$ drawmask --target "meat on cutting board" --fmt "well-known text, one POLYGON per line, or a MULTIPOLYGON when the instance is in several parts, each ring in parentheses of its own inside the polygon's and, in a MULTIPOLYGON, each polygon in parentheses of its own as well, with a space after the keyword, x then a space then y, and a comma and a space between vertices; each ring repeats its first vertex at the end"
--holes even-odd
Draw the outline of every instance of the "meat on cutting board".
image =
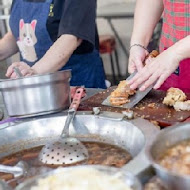
MULTIPOLYGON (((163 100, 166 95, 166 92, 157 90, 152 90, 146 97, 133 108, 131 109, 134 111, 135 115, 149 120, 152 120, 159 123, 160 126, 164 127, 173 125, 179 122, 185 121, 186 119, 190 117, 190 111, 177 111, 173 108, 167 106, 162 103, 163 100)), ((116 87, 110 87, 110 88, 104 91, 100 92, 93 96, 81 102, 81 104, 79 108, 79 110, 88 111, 92 111, 94 106, 95 107, 99 107, 103 111, 108 111, 122 113, 122 111, 128 111, 128 109, 120 107, 121 108, 115 107, 102 105, 101 103, 107 98, 116 87)), ((185 94, 187 95, 187 99, 190 99, 190 94, 185 94)))

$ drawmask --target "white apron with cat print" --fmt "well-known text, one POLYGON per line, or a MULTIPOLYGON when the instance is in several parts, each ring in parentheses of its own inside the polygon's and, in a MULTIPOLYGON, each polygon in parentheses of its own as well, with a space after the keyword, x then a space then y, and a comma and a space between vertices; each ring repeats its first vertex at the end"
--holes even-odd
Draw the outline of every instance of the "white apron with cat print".
POLYGON ((52 2, 52 0, 40 0, 37 2, 33 2, 29 0, 28 1, 24 0, 15 0, 12 7, 10 19, 10 27, 13 34, 17 40, 17 45, 18 45, 21 57, 21 60, 25 62, 29 65, 31 66, 35 64, 38 60, 42 58, 46 52, 50 47, 53 43, 48 33, 46 25, 50 9, 50 6, 52 2))

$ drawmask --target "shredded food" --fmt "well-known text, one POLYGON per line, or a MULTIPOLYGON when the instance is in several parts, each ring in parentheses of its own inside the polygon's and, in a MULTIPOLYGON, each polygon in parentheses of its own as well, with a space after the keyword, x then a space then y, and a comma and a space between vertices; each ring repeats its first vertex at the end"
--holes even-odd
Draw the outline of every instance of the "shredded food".
POLYGON ((112 175, 112 176, 99 171, 93 168, 81 168, 79 169, 75 169, 64 172, 58 173, 38 180, 38 182, 37 186, 32 187, 31 190, 80 190, 78 189, 85 190, 133 190, 124 183, 124 181, 118 178, 117 175, 112 175))

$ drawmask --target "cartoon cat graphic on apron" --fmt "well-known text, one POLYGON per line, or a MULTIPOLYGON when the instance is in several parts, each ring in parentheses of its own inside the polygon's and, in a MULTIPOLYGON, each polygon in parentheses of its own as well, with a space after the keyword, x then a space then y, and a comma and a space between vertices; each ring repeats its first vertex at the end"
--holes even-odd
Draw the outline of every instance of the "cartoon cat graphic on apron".
POLYGON ((37 22, 37 20, 34 20, 30 23, 25 23, 23 19, 21 19, 19 25, 19 38, 17 42, 17 44, 19 48, 21 54, 24 60, 26 60, 30 62, 35 62, 37 60, 37 56, 35 48, 35 44, 37 43, 37 39, 35 34, 35 30, 37 22))
POLYGON ((29 66, 33 66, 36 62, 40 60, 51 46, 52 46, 53 42, 51 39, 48 31, 46 25, 50 10, 51 5, 53 0, 44 0, 39 2, 35 2, 30 0, 15 0, 11 10, 11 14, 9 22, 11 30, 16 39, 20 54, 20 60, 26 62, 29 66))

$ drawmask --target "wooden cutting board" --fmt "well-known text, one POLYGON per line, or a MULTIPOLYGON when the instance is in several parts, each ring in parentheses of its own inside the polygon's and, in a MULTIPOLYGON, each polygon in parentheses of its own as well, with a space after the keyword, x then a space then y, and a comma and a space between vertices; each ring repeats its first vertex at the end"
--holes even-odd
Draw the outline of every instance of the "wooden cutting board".
MULTIPOLYGON (((185 121, 186 119, 190 117, 190 111, 176 111, 172 108, 170 108, 162 104, 163 98, 165 97, 166 93, 166 92, 156 90, 152 90, 142 101, 133 108, 132 109, 137 116, 150 120, 156 121, 158 122, 160 126, 164 127, 173 125, 179 122, 185 121), (154 103, 154 106, 151 104, 154 103)), ((103 105, 101 104, 110 94, 116 87, 112 87, 95 95, 81 102, 81 106, 80 104, 79 110, 92 111, 93 107, 100 107, 102 111, 122 112, 128 110, 125 108, 119 108, 108 106, 103 105)), ((190 98, 190 94, 187 94, 188 98, 189 100, 190 98)))

